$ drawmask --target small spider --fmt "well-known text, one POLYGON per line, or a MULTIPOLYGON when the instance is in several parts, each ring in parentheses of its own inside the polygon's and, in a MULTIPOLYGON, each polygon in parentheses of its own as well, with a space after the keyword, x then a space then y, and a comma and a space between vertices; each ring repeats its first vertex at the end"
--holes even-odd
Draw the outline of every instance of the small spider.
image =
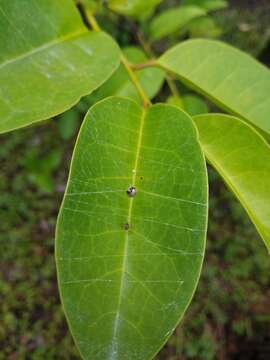
POLYGON ((126 192, 129 197, 135 197, 137 193, 137 189, 133 186, 129 186, 128 190, 126 192))

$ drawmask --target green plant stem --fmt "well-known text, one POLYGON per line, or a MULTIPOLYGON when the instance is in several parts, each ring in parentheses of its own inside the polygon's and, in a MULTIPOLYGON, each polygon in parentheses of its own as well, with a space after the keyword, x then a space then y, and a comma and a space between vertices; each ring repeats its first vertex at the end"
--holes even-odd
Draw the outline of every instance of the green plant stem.
MULTIPOLYGON (((145 93, 144 90, 141 85, 136 74, 128 60, 124 55, 125 54, 121 53, 120 60, 127 72, 138 93, 141 98, 144 107, 146 108, 151 105, 151 101, 150 100, 145 93)), ((86 10, 86 15, 89 22, 89 23, 94 31, 100 31, 102 30, 99 25, 92 13, 86 10)))
MULTIPOLYGON (((148 67, 154 66, 158 66, 156 62, 156 56, 153 50, 152 49, 151 45, 145 38, 144 34, 136 27, 137 31, 137 37, 140 44, 143 48, 147 55, 151 57, 152 59, 145 63, 133 65, 133 69, 139 70, 148 67)), ((181 97, 180 93, 174 81, 170 76, 169 74, 165 74, 165 79, 171 92, 174 97, 179 98, 181 97)))
POLYGON ((151 57, 155 58, 155 54, 152 49, 150 44, 145 38, 144 34, 136 27, 137 33, 137 37, 139 42, 143 48, 146 54, 147 54, 151 57))
POLYGON ((172 93, 174 97, 178 98, 182 97, 180 95, 180 93, 174 81, 170 76, 171 75, 166 74, 166 80, 171 92, 172 93))
POLYGON ((87 17, 87 21, 88 20, 90 25, 94 31, 98 32, 102 30, 99 25, 95 18, 91 12, 87 10, 85 10, 85 13, 87 17))
POLYGON ((140 70, 150 67, 156 67, 158 66, 155 59, 150 59, 150 60, 143 63, 135 64, 130 64, 130 67, 134 70, 140 70))
POLYGON ((136 74, 133 70, 131 65, 126 58, 122 53, 120 59, 128 74, 130 78, 137 90, 143 102, 144 107, 147 107, 151 105, 151 101, 149 99, 146 95, 138 79, 136 74))

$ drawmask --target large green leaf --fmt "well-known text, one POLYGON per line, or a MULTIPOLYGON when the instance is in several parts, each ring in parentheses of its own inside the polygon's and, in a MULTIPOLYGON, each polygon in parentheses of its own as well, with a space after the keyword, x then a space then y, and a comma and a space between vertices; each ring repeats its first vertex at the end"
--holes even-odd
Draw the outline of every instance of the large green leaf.
POLYGON ((161 38, 169 35, 175 32, 188 24, 192 20, 198 17, 205 15, 207 13, 204 9, 197 6, 181 6, 176 8, 172 8, 168 10, 163 12, 158 16, 154 18, 150 25, 150 32, 152 39, 157 40, 161 38))
POLYGON ((183 82, 199 91, 223 108, 246 119, 270 134, 270 100, 269 96, 270 90, 270 71, 250 56, 237 49, 218 41, 210 40, 191 40, 176 46, 165 53, 159 60, 159 64, 166 69, 178 75, 183 82))
MULTIPOLYGON (((118 96, 131 98, 141 104, 141 99, 136 88, 132 82, 124 66, 121 64, 117 70, 105 84, 84 99, 84 101, 91 105, 109 96, 118 96)), ((153 67, 148 67, 137 72, 138 79, 148 98, 152 99, 159 91, 164 81, 165 75, 163 70, 153 67)), ((147 61, 146 55, 137 47, 128 47, 123 49, 123 52, 129 62, 135 64, 147 61)))
POLYGON ((88 94, 103 83, 119 65, 119 49, 112 39, 106 34, 88 32, 71 0, 0 0, 0 118, 0 132, 3 132, 28 125, 34 122, 49 118, 69 108, 77 102, 81 96, 88 94))
POLYGON ((218 171, 243 205, 260 233, 269 251, 270 251, 270 146, 257 131, 241 120, 233 117, 221 114, 207 114, 194 117, 195 122, 198 128, 200 140, 205 154, 209 161, 218 171))
POLYGON ((57 228, 56 254, 59 284, 64 307, 71 329, 82 355, 86 359, 103 359, 139 360, 148 359, 159 350, 170 335, 182 316, 191 299, 197 284, 204 254, 207 213, 207 179, 204 159, 198 142, 196 130, 189 116, 176 107, 168 105, 155 105, 146 111, 129 99, 109 98, 95 105, 88 113, 83 123, 73 157, 67 189, 60 213, 57 228), (136 197, 129 197, 126 192, 131 185, 137 189, 136 197))

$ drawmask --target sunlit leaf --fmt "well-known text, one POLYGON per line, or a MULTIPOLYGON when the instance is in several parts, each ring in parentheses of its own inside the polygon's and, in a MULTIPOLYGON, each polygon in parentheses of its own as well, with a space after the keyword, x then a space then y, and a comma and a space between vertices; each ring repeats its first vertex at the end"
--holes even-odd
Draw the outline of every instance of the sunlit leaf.
POLYGON ((198 141, 197 132, 189 116, 175 107, 164 104, 156 105, 145 111, 132 100, 111 97, 95 105, 88 113, 83 123, 73 157, 67 189, 60 213, 57 227, 56 254, 59 284, 64 307, 73 335, 84 358, 97 360, 114 359, 150 359, 164 344, 181 318, 195 291, 201 268, 205 246, 205 237, 207 217, 207 180, 205 164, 198 141))
POLYGON ((91 92, 107 80, 119 64, 119 49, 112 39, 106 34, 89 32, 84 25, 76 8, 71 0, 19 0, 5 1, 1 0, 0 5, 0 110, 0 133, 28 125, 37 121, 49 118, 64 111, 76 103, 82 96, 91 92))
POLYGON ((249 125, 237 118, 221 114, 209 114, 195 117, 194 119, 199 131, 199 137, 205 154, 210 163, 214 166, 243 205, 264 241, 270 252, 270 147, 260 134, 249 125))
POLYGON ((205 10, 197 6, 181 6, 177 8, 172 8, 168 10, 163 12, 158 16, 154 18, 150 25, 150 33, 152 39, 157 40, 161 38, 169 35, 175 32, 185 26, 193 19, 202 16, 206 14, 205 10))
POLYGON ((166 52, 159 60, 159 64, 164 68, 174 73, 188 86, 192 87, 206 96, 222 108, 234 114, 237 114, 254 124, 266 132, 270 133, 270 123, 269 119, 270 109, 270 72, 267 68, 251 57, 243 52, 224 43, 212 40, 199 40, 191 40, 178 45, 166 52))

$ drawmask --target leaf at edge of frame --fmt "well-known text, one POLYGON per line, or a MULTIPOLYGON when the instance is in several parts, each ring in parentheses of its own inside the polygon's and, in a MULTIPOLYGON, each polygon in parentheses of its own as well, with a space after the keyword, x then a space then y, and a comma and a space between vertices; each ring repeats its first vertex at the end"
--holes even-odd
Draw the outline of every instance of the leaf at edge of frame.
POLYGON ((16 129, 54 116, 72 107, 84 95, 88 94, 102 84, 116 69, 119 64, 120 51, 118 47, 108 34, 89 32, 84 25, 76 8, 71 0, 14 0, 0 2, 0 12, 6 15, 0 17, 0 27, 1 31, 0 40, 1 47, 0 64, 0 81, 1 85, 0 106, 0 133, 16 129), (17 28, 21 29, 19 33, 13 31, 12 24, 17 28), (40 31, 36 31, 37 23, 40 31))
POLYGON ((216 40, 207 40, 197 39, 187 41, 174 47, 166 52, 158 61, 161 67, 176 74, 186 85, 201 93, 222 108, 229 112, 244 118, 266 132, 270 133, 270 123, 269 119, 270 107, 270 100, 267 96, 270 92, 270 71, 264 66, 247 54, 231 46, 216 40))
POLYGON ((158 40, 175 32, 188 24, 192 20, 201 16, 206 15, 206 11, 204 9, 197 6, 182 6, 174 8, 167 9, 169 10, 163 12, 152 20, 150 24, 150 32, 152 40, 158 40))
POLYGON ((270 253, 270 146, 256 130, 241 120, 231 116, 219 114, 209 114, 207 115, 200 115, 193 118, 198 129, 199 133, 199 138, 204 152, 208 160, 220 174, 244 207, 261 236, 270 253))
POLYGON ((198 140, 198 135, 190 117, 179 109, 169 105, 155 105, 146 112, 130 99, 110 98, 100 102, 90 109, 83 123, 74 152, 67 189, 59 215, 56 236, 56 258, 61 296, 71 330, 84 359, 102 360, 115 358, 135 360, 148 359, 159 350, 171 334, 192 298, 200 274, 205 246, 208 203, 208 188, 205 161, 198 140), (130 199, 126 192, 130 184, 137 188, 137 195, 130 199))

